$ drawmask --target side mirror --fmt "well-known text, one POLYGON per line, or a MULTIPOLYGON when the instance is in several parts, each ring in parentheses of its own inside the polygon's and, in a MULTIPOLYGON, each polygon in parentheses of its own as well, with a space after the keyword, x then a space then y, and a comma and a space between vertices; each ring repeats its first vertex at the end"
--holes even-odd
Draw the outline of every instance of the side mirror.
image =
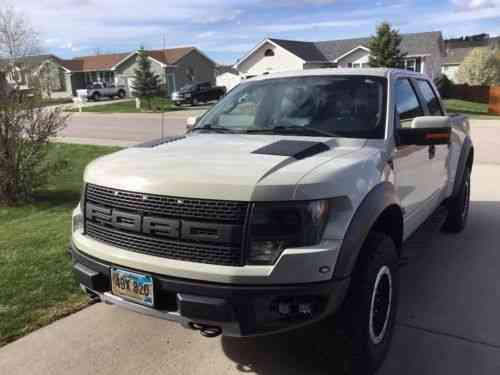
POLYGON ((412 122, 410 128, 398 128, 396 133, 397 143, 399 145, 446 145, 450 143, 451 129, 449 118, 446 116, 426 116, 424 117, 416 117, 412 122))
POLYGON ((186 123, 186 129, 188 132, 192 130, 196 124, 198 120, 198 117, 194 116, 190 117, 188 117, 186 123))

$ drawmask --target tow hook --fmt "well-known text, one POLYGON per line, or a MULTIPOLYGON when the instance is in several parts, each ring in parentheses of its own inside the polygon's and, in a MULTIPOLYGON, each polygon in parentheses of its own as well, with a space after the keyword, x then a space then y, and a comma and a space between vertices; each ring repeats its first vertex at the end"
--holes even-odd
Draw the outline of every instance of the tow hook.
POLYGON ((191 322, 189 325, 191 329, 199 331, 202 336, 209 338, 214 338, 222 334, 222 329, 219 327, 213 326, 209 326, 201 324, 191 322))

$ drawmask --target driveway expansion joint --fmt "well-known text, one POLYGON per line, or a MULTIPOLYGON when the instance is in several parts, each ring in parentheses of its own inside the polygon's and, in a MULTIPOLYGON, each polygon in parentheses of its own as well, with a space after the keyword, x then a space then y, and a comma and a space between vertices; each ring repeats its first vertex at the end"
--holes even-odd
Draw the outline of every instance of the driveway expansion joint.
POLYGON ((451 338, 473 344, 476 344, 496 349, 500 349, 500 344, 490 343, 485 341, 472 339, 462 336, 450 333, 427 328, 412 324, 399 322, 396 322, 396 326, 412 329, 424 332, 429 334, 443 336, 451 338))

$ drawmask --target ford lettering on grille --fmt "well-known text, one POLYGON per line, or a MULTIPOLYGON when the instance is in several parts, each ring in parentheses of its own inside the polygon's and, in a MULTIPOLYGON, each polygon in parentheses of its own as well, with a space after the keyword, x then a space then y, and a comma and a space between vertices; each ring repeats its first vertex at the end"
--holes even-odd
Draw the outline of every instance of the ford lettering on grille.
POLYGON ((243 235, 248 204, 244 202, 215 201, 184 198, 175 198, 117 190, 88 184, 85 196, 85 233, 95 239, 128 250, 168 258, 212 264, 239 266, 243 265, 243 235))

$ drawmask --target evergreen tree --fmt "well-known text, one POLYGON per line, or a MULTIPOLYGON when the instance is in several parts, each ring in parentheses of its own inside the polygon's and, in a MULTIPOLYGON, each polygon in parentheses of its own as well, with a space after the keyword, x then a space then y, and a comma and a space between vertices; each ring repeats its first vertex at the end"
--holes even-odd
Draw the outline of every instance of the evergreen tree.
POLYGON ((157 95, 160 89, 159 76, 155 74, 151 71, 151 63, 143 47, 141 47, 138 52, 138 68, 134 72, 134 82, 132 86, 133 91, 133 95, 141 99, 145 99, 148 104, 148 109, 151 110, 151 101, 153 97, 157 95))
POLYGON ((392 29, 389 23, 384 22, 377 27, 376 35, 371 38, 368 44, 371 53, 369 63, 371 67, 388 67, 399 68, 403 66, 403 62, 406 54, 401 53, 400 46, 402 39, 397 29, 392 29))

